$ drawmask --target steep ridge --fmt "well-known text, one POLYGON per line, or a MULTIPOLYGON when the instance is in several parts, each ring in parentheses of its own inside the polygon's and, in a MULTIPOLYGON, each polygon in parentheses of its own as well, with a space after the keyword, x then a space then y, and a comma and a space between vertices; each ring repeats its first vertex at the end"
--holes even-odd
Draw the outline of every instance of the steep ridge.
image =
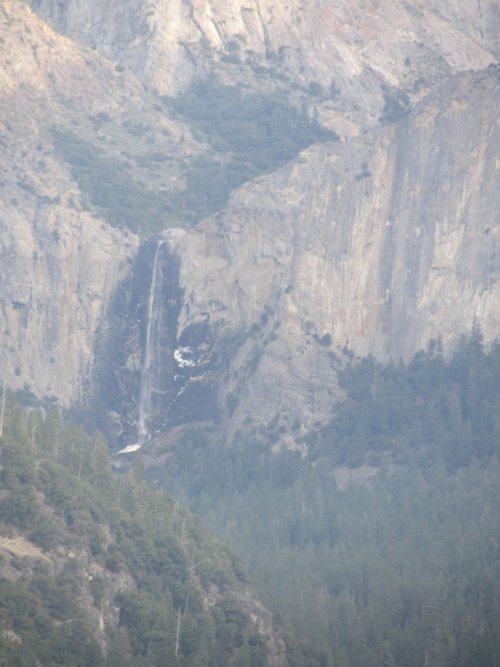
POLYGON ((139 387, 152 369, 137 361, 147 357, 146 304, 156 302, 154 320, 162 322, 163 338, 154 361, 155 386, 148 403, 151 433, 194 421, 216 420, 231 434, 248 419, 280 427, 282 443, 295 446, 298 424, 305 430, 325 418, 338 395, 337 374, 345 349, 386 359, 407 359, 433 339, 440 338, 447 350, 478 321, 488 342, 498 335, 500 304, 498 248, 498 147, 500 142, 497 114, 499 87, 498 67, 493 66, 482 72, 457 75, 419 104, 409 116, 350 142, 325 144, 307 149, 290 165, 241 187, 222 211, 193 229, 166 231, 161 300, 151 295, 159 287, 153 272, 156 243, 143 246, 131 275, 124 281, 108 316, 108 332, 102 339, 99 360, 102 395, 98 402, 116 422, 107 432, 128 442, 141 428, 139 387), (144 304, 138 319, 136 303, 144 304))
MULTIPOLYGON (((337 373, 353 355, 375 354, 380 360, 406 358, 439 336, 447 353, 461 334, 480 327, 488 343, 499 331, 499 68, 496 64, 497 3, 339 2, 333 10, 320 1, 314 5, 220 2, 97 3, 5 2, 0 5, 0 284, 1 378, 33 405, 59 403, 96 418, 114 449, 139 442, 147 464, 161 465, 182 453, 190 475, 195 457, 201 478, 219 480, 216 467, 233 456, 234 471, 248 477, 243 457, 256 458, 254 444, 266 450, 260 461, 268 470, 294 460, 312 469, 311 460, 278 448, 308 451, 312 436, 327 435, 334 402, 341 394, 337 373), (191 166, 197 159, 210 172, 216 158, 233 168, 229 151, 222 158, 202 128, 169 116, 176 104, 157 93, 177 93, 212 71, 215 90, 253 96, 262 82, 264 104, 277 92, 295 105, 299 120, 320 122, 337 131, 343 141, 311 146, 283 167, 242 185, 216 213, 192 228, 179 215, 191 166), (29 3, 70 38, 62 37, 32 12, 29 3), (214 450, 201 451, 208 443, 224 454, 204 467, 214 450)), ((103 470, 90 445, 80 452, 74 438, 60 450, 59 432, 41 441, 44 418, 30 411, 2 444, 1 471, 16 487, 0 494, 4 525, 18 508, 33 520, 31 497, 43 503, 43 518, 59 510, 43 499, 45 488, 59 485, 59 463, 71 467, 69 487, 92 495, 90 483, 103 470), (19 485, 8 467, 10 455, 21 469, 19 485), (47 450, 33 461, 39 444, 47 450)), ((37 567, 45 578, 54 538, 48 521, 24 536, 16 525, 0 544, 6 560, 0 561, 1 575, 14 581, 22 567, 28 580, 37 567)), ((260 624, 277 665, 284 662, 281 641, 269 629, 269 615, 243 586, 230 596, 253 630, 260 624)), ((112 535, 118 548, 100 555, 109 594, 116 594, 113 568, 130 575, 132 567, 119 562, 121 546, 133 557, 138 535, 152 518, 138 514, 137 532, 120 544, 120 530, 112 535)), ((79 500, 55 523, 63 531, 79 525, 92 536, 92 517, 79 515, 79 500)), ((182 594, 168 609, 169 650, 176 652, 175 635, 186 599, 182 594)), ((261 664, 252 631, 242 649, 242 662, 261 664)), ((107 470, 104 487, 120 508, 122 490, 107 470)), ((92 559, 90 542, 77 555, 80 576, 92 559)), ((197 587, 201 606, 210 615, 210 589, 197 587)), ((171 528, 184 547, 184 522, 176 515, 171 528)), ((199 560, 191 553, 182 562, 185 579, 199 560)), ((3 639, 16 652, 16 630, 8 625, 3 639)), ((145 510, 133 488, 122 501, 145 510)), ((83 580, 83 605, 91 603, 91 586, 83 580)), ((348 461, 363 465, 365 450, 348 461)), ((221 627, 231 627, 231 605, 221 627)), ((99 603, 90 611, 99 626, 99 603)), ((100 546, 107 551, 109 532, 100 546)), ((154 556, 145 567, 157 567, 154 556)))
MULTIPOLYGON (((82 400, 88 387, 93 361, 93 340, 107 299, 133 251, 135 242, 131 235, 106 226, 82 206, 79 192, 71 181, 67 168, 58 161, 51 144, 48 126, 78 107, 87 115, 107 108, 112 114, 121 104, 120 93, 112 85, 112 70, 90 54, 75 50, 72 44, 52 33, 22 5, 15 7, 16 3, 4 3, 0 6, 2 66, 2 86, 0 123, 2 183, 0 223, 0 254, 2 266, 0 319, 3 338, 0 354, 4 376, 13 387, 31 383, 39 395, 56 395, 63 404, 82 400), (101 70, 96 77, 93 68, 101 70)), ((133 84, 127 90, 137 98, 140 88, 133 84)))

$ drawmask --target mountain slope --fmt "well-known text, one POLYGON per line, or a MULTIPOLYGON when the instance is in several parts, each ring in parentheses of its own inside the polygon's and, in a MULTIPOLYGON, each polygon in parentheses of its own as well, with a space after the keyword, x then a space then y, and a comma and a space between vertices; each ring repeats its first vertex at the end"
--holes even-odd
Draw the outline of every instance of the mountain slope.
POLYGON ((498 412, 500 397, 500 343, 485 348, 477 326, 470 338, 463 338, 452 355, 445 357, 438 343, 417 354, 409 364, 379 363, 372 356, 345 362, 340 377, 344 398, 331 407, 331 420, 323 428, 317 425, 296 440, 301 451, 273 451, 271 446, 281 432, 278 421, 266 429, 249 420, 228 445, 215 428, 185 428, 177 443, 164 443, 164 451, 151 462, 148 474, 188 500, 191 504, 247 563, 263 601, 282 619, 290 663, 296 667, 398 665, 419 667, 426 663, 453 667, 496 667, 500 659, 500 570, 498 505, 500 501, 500 422, 498 412))
POLYGON ((155 221, 139 219, 136 211, 159 214, 144 203, 162 197, 163 187, 169 192, 182 187, 182 163, 196 147, 185 128, 154 108, 158 100, 147 95, 138 81, 90 51, 54 33, 21 2, 3 2, 0 7, 0 77, 2 92, 0 99, 0 167, 1 171, 0 252, 2 267, 0 316, 3 338, 0 354, 3 369, 13 387, 19 388, 28 381, 40 396, 56 394, 62 404, 85 400, 92 374, 95 336, 109 298, 137 250, 138 240, 117 217, 126 209, 131 228, 154 229, 155 221), (158 161, 167 155, 169 162, 158 179, 158 161), (75 180, 75 162, 83 179, 75 180), (89 181, 89 164, 95 179, 89 181), (184 129, 184 144, 178 144, 184 129), (116 228, 106 223, 110 217, 116 228))
MULTIPOLYGON (((285 433, 293 439, 292 424, 297 420, 308 427, 322 418, 337 395, 336 369, 344 345, 358 354, 373 354, 380 358, 407 359, 432 338, 440 338, 447 349, 478 320, 488 341, 498 336, 500 304, 498 247, 500 243, 498 221, 500 183, 497 159, 500 143, 498 120, 499 78, 497 66, 481 72, 457 75, 424 100, 407 117, 349 142, 311 147, 284 168, 241 187, 219 213, 193 229, 165 234, 170 255, 179 265, 164 284, 163 293, 177 302, 175 314, 167 314, 166 302, 157 301, 156 319, 167 323, 169 340, 156 358, 164 392, 158 395, 154 411, 169 423, 207 418, 202 410, 215 392, 220 417, 239 427, 250 417, 265 423, 278 419, 285 433), (175 349, 189 348, 190 362, 174 361, 175 349), (194 394, 206 386, 203 400, 194 394)), ((120 347, 122 358, 107 354, 115 378, 125 377, 141 343, 132 309, 124 325, 129 341, 120 347)))
POLYGON ((45 662, 128 665, 167 664, 284 664, 283 644, 271 630, 269 613, 251 596, 228 553, 202 534, 197 524, 173 502, 146 490, 141 469, 191 502, 247 560, 287 634, 287 657, 295 666, 429 664, 472 666, 497 665, 498 499, 498 346, 483 348, 499 335, 499 128, 498 3, 454 1, 225 2, 5 1, 0 4, 0 377, 40 414, 10 405, 1 448, 0 658, 33 666, 40 650, 45 662), (128 483, 113 478, 102 443, 62 424, 50 410, 57 401, 93 429, 98 422, 114 452, 132 444, 141 451, 128 483), (453 356, 460 335, 473 330, 473 344, 453 356), (411 355, 437 337, 425 354, 411 355))
POLYGON ((126 3, 94 0, 83 3, 71 0, 63 5, 53 0, 31 0, 32 7, 51 20, 57 30, 96 49, 108 58, 128 68, 160 93, 176 94, 185 89, 192 80, 205 76, 208 71, 222 69, 229 78, 242 75, 241 70, 258 67, 269 74, 284 77, 289 83, 317 93, 316 104, 335 129, 341 117, 346 129, 376 121, 384 105, 384 89, 403 89, 413 98, 459 70, 484 68, 499 55, 497 37, 500 24, 498 5, 492 0, 480 3, 460 2, 346 1, 336 2, 334 7, 327 1, 312 3, 282 2, 278 0, 184 1, 150 3, 140 0, 126 3), (225 66, 229 63, 241 66, 234 72, 225 66))
MULTIPOLYGON (((156 357, 164 390, 152 412, 175 413, 169 424, 216 417, 237 426, 251 413, 270 421, 286 408, 286 432, 296 419, 307 426, 321 418, 338 392, 333 354, 346 344, 356 352, 407 358, 430 338, 441 336, 447 346, 478 317, 488 340, 498 331, 498 283, 497 238, 498 182, 497 69, 455 75, 423 99, 409 115, 403 88, 387 90, 381 109, 383 123, 353 140, 311 148, 284 168, 241 187, 224 207, 228 192, 254 174, 276 168, 303 146, 293 133, 325 139, 318 124, 290 105, 300 101, 286 81, 254 72, 244 80, 241 65, 225 62, 210 81, 174 100, 161 100, 144 90, 135 77, 85 47, 55 34, 22 3, 2 4, 2 77, 8 94, 2 97, 3 174, 2 257, 9 269, 2 274, 3 365, 11 386, 31 385, 39 396, 56 395, 62 403, 91 406, 95 396, 109 414, 103 420, 133 437, 144 348, 145 318, 151 280, 150 250, 127 227, 144 237, 220 208, 220 214, 189 231, 175 230, 165 236, 173 263, 165 290, 177 290, 179 314, 170 319, 167 348, 156 357), (254 141, 266 144, 266 133, 281 126, 293 132, 269 135, 278 152, 248 157, 254 141), (190 346, 201 362, 198 368, 174 361, 174 351, 190 346), (132 285, 127 314, 112 318, 126 285, 132 285), (261 114, 253 125, 249 120, 258 109, 261 114), (224 86, 233 76, 241 85, 224 86)), ((456 67, 487 64, 491 56, 473 59, 467 41, 455 50, 456 67)), ((445 4, 437 11, 403 15, 422 31, 430 20, 445 13, 445 4)), ((454 31, 480 31, 480 21, 467 28, 461 10, 447 14, 454 31)), ((110 4, 103 24, 90 12, 102 31, 119 16, 110 4)), ((356 105, 341 93, 338 100, 354 113, 356 105)), ((483 47, 491 48, 487 31, 483 30, 483 47)), ((308 105, 317 95, 301 91, 308 105)), ((380 4, 379 17, 388 9, 380 4)))
POLYGON ((284 658, 279 637, 273 633, 270 614, 251 595, 230 554, 207 535, 195 519, 165 495, 153 492, 141 477, 140 463, 127 476, 113 477, 105 442, 63 422, 56 412, 28 411, 11 398, 7 404, 0 443, 0 657, 10 665, 102 665, 131 666, 148 665, 282 665, 284 658))

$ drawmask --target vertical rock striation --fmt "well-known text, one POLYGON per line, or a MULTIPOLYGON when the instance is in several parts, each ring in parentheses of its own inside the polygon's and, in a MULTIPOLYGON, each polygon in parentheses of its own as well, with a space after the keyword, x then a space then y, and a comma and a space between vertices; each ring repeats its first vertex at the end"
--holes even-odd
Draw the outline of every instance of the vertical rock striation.
POLYGON ((138 83, 119 88, 113 78, 113 68, 82 49, 76 49, 69 41, 56 35, 22 3, 4 2, 0 7, 0 336, 0 365, 2 376, 10 387, 17 389, 27 383, 38 396, 56 396, 63 406, 86 402, 93 391, 96 336, 108 302, 117 284, 129 269, 129 262, 136 252, 137 239, 126 230, 112 229, 82 205, 81 194, 72 179, 67 165, 61 164, 54 153, 50 127, 67 114, 77 124, 83 115, 106 109, 114 113, 127 98, 137 101, 138 83))
POLYGON ((362 109, 361 125, 376 121, 384 105, 381 84, 388 89, 402 88, 415 97, 460 70, 485 68, 499 56, 500 11, 495 0, 476 2, 441 0, 407 2, 403 0, 340 0, 334 3, 324 0, 314 3, 282 2, 278 0, 159 0, 155 2, 110 0, 70 0, 64 3, 53 0, 31 0, 31 6, 51 21, 57 30, 96 49, 106 57, 128 68, 160 94, 175 94, 185 89, 194 78, 202 77, 229 54, 240 63, 258 63, 269 71, 274 70, 294 84, 320 93, 316 103, 321 106, 321 97, 340 96, 343 100, 334 108, 349 120, 362 109))
POLYGON ((213 375, 213 335, 206 325, 204 317, 180 331, 178 327, 179 313, 185 301, 185 294, 179 283, 180 258, 170 251, 169 240, 183 234, 182 230, 173 230, 164 237, 148 240, 141 244, 130 271, 119 284, 108 305, 105 319, 99 333, 97 349, 97 380, 94 387, 96 394, 95 410, 100 424, 112 443, 120 447, 136 442, 144 444, 157 434, 176 426, 194 421, 218 419, 217 393, 213 375))
MULTIPOLYGON (((175 92, 233 48, 239 59, 261 57, 304 91, 307 83, 335 84, 346 119, 364 113, 360 136, 344 143, 313 146, 281 170, 240 187, 223 210, 194 229, 166 231, 161 237, 141 240, 123 229, 111 228, 88 203, 70 168, 55 151, 50 123, 77 131, 114 165, 113 132, 130 147, 142 131, 148 146, 167 134, 172 151, 194 160, 156 98, 144 93, 138 81, 91 51, 55 34, 23 4, 7 0, 0 7, 1 109, 0 312, 2 371, 10 386, 21 387, 27 382, 39 396, 55 394, 64 406, 97 398, 105 408, 114 438, 127 440, 196 419, 222 419, 231 430, 249 416, 271 421, 278 412, 307 426, 327 413, 336 395, 336 355, 346 344, 358 354, 372 353, 382 358, 407 358, 431 338, 440 337, 448 347, 478 319, 488 340, 499 333, 498 67, 451 75, 459 69, 486 67, 496 56, 497 3, 350 2, 282 5, 276 2, 157 2, 30 2, 64 33, 95 44, 97 50, 136 71, 160 92, 175 92), (405 89, 417 98, 432 88, 408 116, 397 112, 398 93, 405 89), (136 127, 147 111, 149 128, 136 127), (382 113, 383 123, 366 130, 382 113)), ((160 164, 154 168, 162 189, 181 177, 160 164)), ((120 164, 131 170, 132 159, 119 153, 120 164)), ((124 171, 143 181, 144 173, 124 171)))
POLYGON ((358 354, 374 354, 381 358, 408 358, 431 339, 440 337, 447 348, 478 319, 488 340, 500 332, 499 181, 498 66, 481 72, 456 75, 423 102, 407 118, 350 142, 312 147, 282 170, 240 188, 223 211, 172 243, 181 259, 180 282, 186 296, 179 320, 179 330, 202 320, 223 331, 245 331, 244 340, 233 359, 225 390, 237 388, 243 398, 244 412, 262 415, 282 410, 310 422, 320 417, 335 396, 334 361, 328 349, 331 340, 331 352, 346 344, 358 354))

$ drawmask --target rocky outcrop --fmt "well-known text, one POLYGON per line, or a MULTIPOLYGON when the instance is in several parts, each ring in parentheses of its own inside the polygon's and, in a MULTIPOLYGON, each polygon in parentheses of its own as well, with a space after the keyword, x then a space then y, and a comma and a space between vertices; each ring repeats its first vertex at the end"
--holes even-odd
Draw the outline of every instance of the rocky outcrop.
MULTIPOLYGON (((104 210, 92 204, 92 194, 83 182, 75 178, 73 164, 99 159, 101 179, 110 171, 114 179, 104 184, 107 190, 119 188, 123 179, 134 187, 145 202, 148 194, 178 188, 180 170, 196 148, 186 128, 168 117, 155 96, 148 94, 138 80, 91 50, 56 33, 24 3, 7 0, 0 5, 0 325, 3 340, 0 349, 1 377, 15 390, 27 383, 38 397, 55 395, 63 406, 86 403, 95 392, 95 364, 97 335, 117 286, 128 273, 140 240, 115 218, 115 228, 109 225, 104 210), (72 154, 66 155, 57 147, 56 136, 61 144, 68 138, 73 141, 72 154)), ((124 196, 114 191, 107 202, 124 196)))
MULTIPOLYGON (((345 122, 360 110, 373 121, 382 111, 385 122, 351 140, 311 147, 283 169, 240 187, 223 210, 194 229, 174 229, 142 242, 132 233, 108 225, 53 144, 53 127, 70 130, 108 159, 127 161, 127 176, 162 189, 182 180, 182 161, 189 161, 200 148, 131 74, 84 46, 55 34, 22 3, 7 1, 2 4, 0 154, 3 181, 0 226, 2 371, 12 388, 28 383, 39 396, 55 394, 64 406, 96 398, 116 425, 109 429, 127 440, 142 428, 143 434, 198 419, 220 419, 230 430, 250 417, 262 422, 278 419, 307 426, 327 413, 338 392, 335 373, 343 346, 384 358, 407 358, 431 338, 441 337, 447 347, 478 318, 487 340, 497 335, 499 322, 498 257, 498 73, 495 66, 451 76, 406 115, 400 88, 418 74, 428 78, 423 90, 459 68, 486 66, 493 57, 496 4, 437 3, 337 5, 333 17, 324 9, 261 3, 243 8, 234 3, 159 3, 150 8, 145 27, 157 21, 156 39, 175 51, 185 30, 207 58, 193 59, 193 70, 202 75, 217 53, 252 51, 275 64, 290 82, 308 83, 314 62, 317 82, 326 87, 326 62, 335 67, 345 122), (150 310, 160 334, 153 336, 159 366, 144 376, 150 310), (151 145, 178 165, 154 161, 148 172, 137 169, 151 154, 151 145), (165 241, 155 282, 151 273, 158 241, 165 241), (377 103, 367 92, 365 76, 375 77, 377 103), (152 282, 162 283, 161 296, 151 300, 152 282)), ((69 35, 102 40, 97 49, 138 71, 159 90, 174 90, 191 76, 180 58, 163 67, 153 58, 149 27, 139 40, 134 12, 147 11, 143 3, 66 3, 58 15, 57 4, 42 0, 35 5, 69 35)))
MULTIPOLYGON (((59 161, 52 146, 50 126, 59 122, 63 112, 73 117, 76 123, 85 114, 107 109, 112 113, 120 108, 122 89, 113 84, 113 68, 84 50, 75 50, 69 41, 54 34, 23 5, 18 3, 3 3, 0 9, 1 41, 1 66, 0 127, 2 185, 0 196, 0 327, 2 339, 0 358, 2 376, 13 389, 28 384, 39 397, 55 395, 64 406, 83 401, 89 395, 93 374, 95 336, 116 283, 127 270, 138 241, 132 234, 109 227, 82 206, 81 194, 72 179, 67 166, 59 161)), ((131 97, 137 99, 140 86, 133 82, 127 86, 131 97)))
POLYGON ((0 262, 4 268, 1 279, 2 294, 0 316, 2 330, 1 363, 3 377, 13 389, 27 384, 40 396, 56 396, 62 405, 85 402, 89 395, 93 372, 95 334, 101 322, 105 305, 119 277, 128 266, 128 260, 135 245, 134 241, 112 229, 102 227, 101 223, 90 216, 73 212, 72 216, 63 206, 47 205, 33 208, 28 219, 10 208, 3 212, 4 225, 0 231, 0 262))
MULTIPOLYGON (((161 94, 175 94, 187 87, 192 79, 205 75, 209 69, 228 61, 276 72, 290 82, 314 93, 323 119, 341 134, 354 131, 348 124, 354 119, 362 125, 376 121, 384 106, 383 90, 403 89, 412 97, 417 97, 447 76, 462 70, 484 68, 499 56, 497 35, 500 28, 500 14, 496 0, 477 2, 378 0, 342 0, 333 4, 325 0, 313 3, 281 2, 277 0, 174 0, 151 2, 140 0, 124 3, 119 0, 96 0, 59 2, 55 0, 31 0, 31 6, 51 21, 57 30, 96 49, 106 57, 128 68, 161 94)), ((224 76, 234 77, 236 73, 225 71, 224 76)))
POLYGON ((357 354, 371 353, 380 358, 406 359, 433 338, 441 338, 448 349, 461 333, 467 333, 477 317, 487 340, 497 336, 500 329, 499 189, 498 67, 492 67, 478 74, 468 73, 454 77, 423 102, 407 118, 351 142, 318 146, 305 151, 292 165, 238 189, 226 209, 194 230, 170 241, 181 259, 180 283, 185 295, 179 319, 179 333, 197 322, 207 323, 228 341, 238 338, 223 390, 238 394, 242 416, 255 415, 262 421, 281 412, 308 425, 327 411, 335 395, 335 356, 345 344, 357 354))

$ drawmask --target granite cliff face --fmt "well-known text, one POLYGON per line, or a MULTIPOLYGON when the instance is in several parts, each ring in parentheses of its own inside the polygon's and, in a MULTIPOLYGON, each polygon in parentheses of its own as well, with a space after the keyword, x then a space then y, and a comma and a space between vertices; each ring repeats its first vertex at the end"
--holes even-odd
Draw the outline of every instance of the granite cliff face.
MULTIPOLYGON (((191 139, 187 128, 165 115, 156 97, 148 94, 138 80, 88 48, 58 35, 24 3, 5 1, 0 6, 0 324, 2 335, 0 358, 3 379, 16 390, 28 384, 38 397, 56 396, 62 406, 89 404, 96 384, 95 365, 97 338, 109 303, 119 282, 128 274, 140 240, 114 214, 115 226, 110 226, 106 209, 122 199, 124 189, 142 203, 179 187, 181 167, 199 149, 191 139), (168 165, 159 170, 157 160, 167 155, 168 165), (80 164, 86 168, 86 173, 74 176, 80 164), (90 187, 88 175, 93 170, 97 175, 90 187), (62 152, 59 145, 70 146, 71 154, 62 152), (104 207, 94 203, 104 197, 104 207), (122 194, 115 192, 121 184, 122 194)), ((132 196, 121 210, 134 203, 132 196)))
POLYGON ((94 48, 106 57, 126 67, 160 94, 176 94, 187 87, 193 79, 203 77, 211 70, 219 71, 224 78, 235 81, 245 79, 246 71, 257 68, 271 76, 278 75, 292 85, 316 92, 314 103, 324 121, 340 134, 348 136, 377 121, 384 106, 383 90, 402 89, 414 100, 453 73, 470 68, 482 69, 499 57, 498 34, 500 27, 500 11, 495 0, 477 2, 365 0, 336 2, 334 8, 328 0, 311 3, 283 2, 276 0, 161 0, 155 2, 140 0, 124 3, 119 0, 68 1, 64 3, 53 0, 31 0, 31 6, 51 21, 57 30, 94 48), (231 61, 234 68, 225 67, 231 61))
POLYGON ((111 228, 83 207, 81 193, 72 180, 67 166, 59 160, 54 150, 50 128, 65 119, 78 125, 82 118, 105 109, 118 114, 125 94, 137 102, 140 86, 132 81, 123 87, 116 85, 112 67, 85 50, 76 49, 69 41, 54 34, 21 3, 3 3, 0 9, 0 79, 1 83, 0 112, 1 171, 0 214, 0 327, 2 334, 0 357, 3 377, 13 389, 28 383, 38 396, 56 396, 63 406, 82 402, 89 393, 93 375, 95 338, 106 304, 135 251, 137 240, 130 233, 111 228))
MULTIPOLYGON (((5 2, 0 6, 2 183, 0 225, 2 368, 8 384, 18 389, 27 382, 38 396, 55 395, 63 405, 98 405, 107 432, 120 443, 197 419, 219 420, 230 433, 247 418, 282 421, 285 442, 293 421, 306 427, 325 416, 337 394, 336 369, 344 347, 383 358, 405 358, 438 336, 448 347, 478 319, 487 340, 498 335, 500 305, 498 246, 498 67, 489 64, 496 58, 497 3, 340 3, 335 7, 271 3, 69 3, 30 2, 58 30, 96 49, 58 35, 23 3, 5 2), (211 70, 226 84, 261 80, 301 92, 325 123, 338 129, 344 142, 312 146, 280 170, 242 185, 220 211, 194 228, 145 231, 141 237, 126 230, 109 199, 89 190, 88 172, 77 171, 86 160, 138 190, 141 204, 182 186, 183 166, 208 151, 139 79, 161 93, 178 91, 211 70), (78 153, 62 155, 54 136, 62 136, 78 153)), ((129 195, 121 188, 115 200, 129 195)))
POLYGON ((266 423, 279 421, 286 441, 297 420, 306 428, 327 415, 338 392, 335 372, 345 346, 360 355, 372 354, 382 359, 408 359, 431 339, 441 338, 446 350, 478 320, 487 341, 497 337, 500 325, 498 194, 499 190, 498 147, 500 143, 497 108, 500 83, 498 66, 480 72, 457 75, 420 103, 407 118, 345 144, 331 143, 310 148, 289 166, 238 189, 225 209, 193 230, 170 230, 147 251, 150 260, 138 259, 136 274, 126 289, 128 296, 115 306, 116 322, 128 311, 123 330, 127 338, 107 345, 103 357, 113 369, 107 376, 108 395, 133 398, 126 406, 114 405, 114 411, 140 423, 138 387, 147 367, 146 330, 153 314, 164 340, 154 354, 157 374, 149 413, 151 432, 202 419, 222 419, 230 431, 250 418, 266 423), (135 293, 155 294, 160 280, 162 299, 145 316, 146 298, 142 299, 143 314, 137 318, 135 293), (156 276, 152 257, 163 247, 161 277, 156 276), (120 350, 120 358, 106 350, 120 350))
POLYGON ((498 152, 500 141, 498 120, 499 68, 492 67, 483 72, 456 75, 423 102, 404 120, 346 144, 327 144, 306 150, 293 164, 236 191, 226 209, 196 229, 170 241, 181 260, 180 283, 185 295, 178 326, 179 335, 196 322, 209 323, 213 330, 240 333, 239 346, 230 365, 224 390, 237 391, 244 414, 300 416, 307 425, 322 416, 335 394, 334 351, 345 345, 358 354, 373 354, 380 358, 407 359, 431 339, 440 337, 448 349, 461 333, 468 333, 477 317, 488 340, 498 335, 500 321, 498 195, 500 183, 498 152))

